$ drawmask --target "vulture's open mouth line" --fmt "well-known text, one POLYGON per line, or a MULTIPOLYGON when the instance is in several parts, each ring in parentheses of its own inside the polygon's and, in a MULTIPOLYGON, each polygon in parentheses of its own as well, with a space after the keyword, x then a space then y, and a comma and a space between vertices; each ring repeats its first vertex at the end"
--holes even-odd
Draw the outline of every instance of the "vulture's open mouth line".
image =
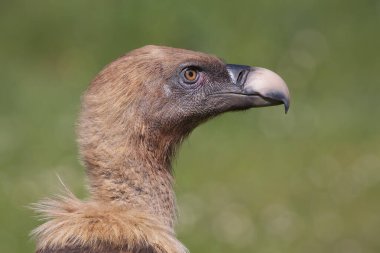
POLYGON ((218 93, 208 95, 210 96, 228 96, 228 95, 240 97, 259 97, 263 99, 268 100, 270 102, 276 103, 277 101, 277 104, 283 104, 283 102, 282 101, 271 98, 258 93, 248 94, 240 93, 230 92, 227 92, 223 93, 218 93))
POLYGON ((223 93, 216 93, 208 95, 210 96, 217 96, 232 95, 247 97, 252 96, 257 96, 265 98, 266 97, 264 97, 260 94, 256 93, 258 94, 246 94, 242 93, 230 92, 227 92, 223 93))
POLYGON ((275 106, 279 105, 284 104, 285 108, 285 114, 288 110, 289 106, 287 102, 281 99, 281 97, 277 98, 276 96, 273 96, 273 92, 267 96, 256 92, 247 93, 233 92, 221 92, 219 93, 210 94, 209 97, 219 97, 231 101, 228 103, 234 104, 238 108, 244 108, 246 109, 254 107, 260 107, 275 106))

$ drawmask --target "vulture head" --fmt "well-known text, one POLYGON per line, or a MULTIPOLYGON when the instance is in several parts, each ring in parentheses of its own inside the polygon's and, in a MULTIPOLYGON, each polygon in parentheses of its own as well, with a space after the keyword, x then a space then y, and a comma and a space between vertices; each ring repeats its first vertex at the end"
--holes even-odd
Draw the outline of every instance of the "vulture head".
POLYGON ((283 104, 286 112, 289 107, 289 91, 284 81, 275 73, 267 69, 242 65, 227 64, 217 57, 208 54, 181 49, 158 46, 146 46, 131 52, 108 65, 94 79, 82 98, 82 107, 78 123, 78 140, 81 156, 88 173, 91 198, 87 201, 80 201, 73 196, 42 203, 39 209, 51 219, 35 230, 40 251, 54 248, 59 249, 69 248, 80 249, 84 248, 97 249, 102 253, 107 246, 117 250, 127 249, 131 252, 179 252, 179 243, 174 239, 173 228, 176 215, 175 198, 172 188, 172 177, 171 160, 179 144, 195 127, 209 119, 225 112, 283 104), (62 223, 63 216, 77 219, 79 225, 71 224, 69 218, 66 225, 62 223), (62 234, 62 228, 66 227, 70 236, 62 234), (89 217, 93 217, 96 221, 91 223, 89 217), (54 233, 54 227, 61 231, 54 233))
POLYGON ((227 64, 218 58, 208 54, 181 49, 158 46, 146 46, 133 51, 110 64, 96 77, 83 97, 83 106, 79 124, 79 142, 84 160, 90 167, 95 163, 109 163, 99 159, 102 154, 94 154, 105 144, 110 145, 107 154, 113 156, 120 151, 124 157, 127 149, 134 148, 142 152, 142 156, 136 157, 138 163, 147 162, 170 162, 175 146, 198 125, 208 119, 227 111, 242 110, 254 107, 259 107, 283 104, 286 112, 289 107, 289 91, 284 81, 272 71, 262 68, 241 65, 227 64))

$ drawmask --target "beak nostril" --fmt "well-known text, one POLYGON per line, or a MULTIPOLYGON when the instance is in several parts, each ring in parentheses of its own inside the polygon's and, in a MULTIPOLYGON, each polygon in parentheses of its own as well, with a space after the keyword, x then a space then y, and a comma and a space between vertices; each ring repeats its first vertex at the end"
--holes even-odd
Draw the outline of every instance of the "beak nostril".
POLYGON ((237 81, 238 84, 240 84, 243 77, 243 71, 241 71, 238 76, 237 81))
POLYGON ((243 85, 246 80, 247 77, 251 67, 250 66, 231 64, 227 64, 226 67, 229 74, 231 78, 233 83, 240 86, 243 85))
POLYGON ((236 83, 239 85, 243 85, 245 82, 249 71, 247 70, 242 70, 238 75, 238 77, 236 83))

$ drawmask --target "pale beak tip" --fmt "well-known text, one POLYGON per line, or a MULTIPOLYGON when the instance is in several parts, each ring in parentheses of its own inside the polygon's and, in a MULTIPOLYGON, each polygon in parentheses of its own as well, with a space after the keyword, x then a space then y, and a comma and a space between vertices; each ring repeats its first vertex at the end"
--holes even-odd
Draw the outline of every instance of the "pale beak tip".
POLYGON ((253 71, 251 73, 248 77, 246 87, 247 90, 257 93, 264 97, 271 99, 277 102, 272 105, 284 104, 285 112, 286 113, 288 112, 290 105, 290 97, 289 90, 284 80, 276 73, 270 70, 264 68, 256 67, 252 67, 253 71))

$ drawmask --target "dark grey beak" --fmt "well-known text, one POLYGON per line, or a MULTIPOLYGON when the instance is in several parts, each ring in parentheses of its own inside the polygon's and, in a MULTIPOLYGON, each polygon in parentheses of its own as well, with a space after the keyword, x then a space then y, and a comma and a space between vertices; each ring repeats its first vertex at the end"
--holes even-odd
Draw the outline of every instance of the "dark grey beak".
POLYGON ((241 90, 241 95, 249 96, 250 107, 260 107, 284 104, 285 110, 285 114, 288 110, 290 105, 290 96, 288 88, 286 84, 282 78, 274 72, 264 68, 246 66, 242 65, 228 64, 226 66, 232 81, 235 85, 239 86, 241 90))

